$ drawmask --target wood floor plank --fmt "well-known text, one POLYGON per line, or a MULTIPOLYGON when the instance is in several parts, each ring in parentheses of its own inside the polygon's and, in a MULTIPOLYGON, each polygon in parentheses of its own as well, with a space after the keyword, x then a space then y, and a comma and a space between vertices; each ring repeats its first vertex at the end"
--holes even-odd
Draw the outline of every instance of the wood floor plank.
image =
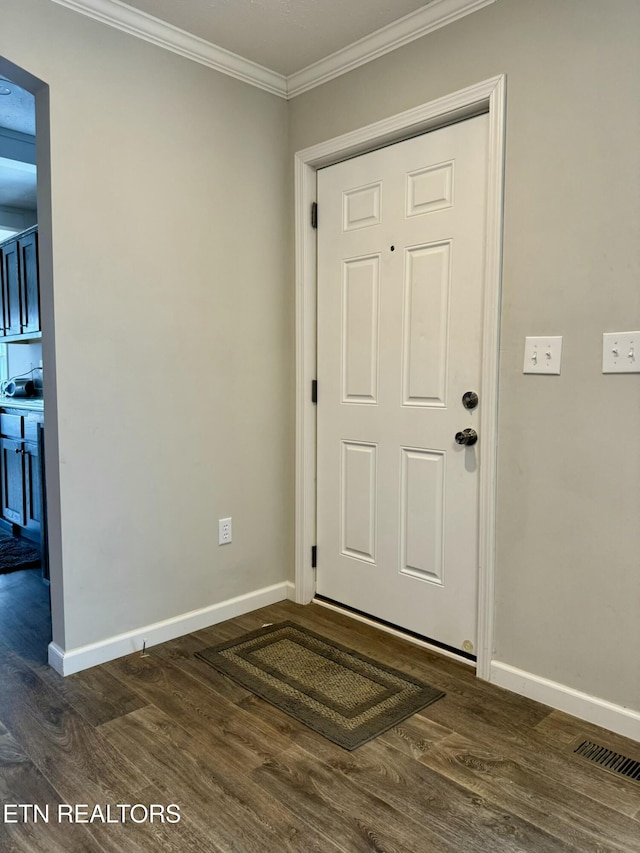
POLYGON ((295 745, 284 753, 251 772, 251 778, 295 809, 300 817, 320 831, 331 827, 333 840, 347 853, 432 853, 459 853, 460 848, 428 829, 423 830, 384 801, 361 790, 295 745))
POLYGON ((534 850, 538 853, 555 853, 576 849, 540 827, 532 824, 520 815, 492 802, 452 780, 447 780, 418 762, 408 754, 400 752, 381 737, 350 753, 305 728, 296 735, 297 745, 309 755, 323 762, 332 772, 342 774, 357 787, 382 800, 417 823, 456 843, 459 849, 471 853, 484 853, 490 849, 494 853, 518 853, 522 850, 534 850))
MULTIPOLYGON (((451 734, 451 730, 425 718, 414 715, 381 735, 378 739, 389 744, 415 759, 419 758, 435 744, 451 734)), ((322 750, 329 741, 292 717, 259 697, 252 694, 239 702, 239 706, 267 722, 281 734, 313 754, 317 749, 322 750)), ((340 754, 344 752, 340 747, 336 747, 340 754)))
POLYGON ((572 786, 591 799, 627 816, 632 816, 638 811, 638 786, 626 780, 616 778, 613 774, 604 774, 595 767, 581 760, 565 749, 559 749, 534 728, 526 729, 511 726, 500 716, 493 720, 489 719, 483 714, 475 715, 473 707, 456 702, 454 698, 445 697, 440 703, 436 703, 425 710, 425 715, 443 725, 448 725, 456 732, 472 741, 488 745, 506 758, 542 776, 557 780, 561 783, 569 779, 572 786))
POLYGON ((460 735, 454 734, 439 743, 420 759, 422 763, 488 801, 499 804, 530 823, 566 841, 578 850, 590 850, 594 853, 616 853, 640 851, 640 834, 637 822, 583 795, 570 784, 561 784, 557 779, 538 774, 494 751, 495 747, 483 746, 460 735), (612 840, 608 827, 616 825, 616 838, 612 840))
POLYGON ((237 773, 222 761, 219 754, 203 750, 185 729, 155 707, 148 707, 105 725, 102 729, 115 746, 134 758, 136 764, 159 786, 166 784, 167 778, 171 778, 171 789, 186 805, 190 817, 202 831, 207 830, 216 844, 223 850, 241 850, 250 853, 266 850, 276 850, 285 853, 328 853, 339 850, 328 838, 302 821, 279 801, 243 774, 237 773))
POLYGON ((287 748, 290 744, 270 726, 228 701, 204 684, 187 673, 156 657, 141 658, 138 654, 107 664, 108 671, 120 679, 147 702, 161 709, 170 717, 185 727, 208 748, 213 749, 233 763, 237 772, 245 772, 287 748))
MULTIPOLYGON (((67 804, 137 804, 142 793, 149 788, 149 781, 123 754, 118 752, 97 729, 91 726, 59 695, 6 647, 0 655, 0 720, 35 766, 67 804)), ((91 833, 106 850, 125 850, 129 853, 146 853, 151 850, 179 853, 182 849, 180 839, 173 826, 146 823, 138 825, 120 823, 107 826, 91 825, 91 833)), ((206 850, 205 840, 193 836, 192 843, 201 843, 206 850)), ((190 832, 189 827, 181 827, 181 834, 190 832)))
POLYGON ((236 703, 251 695, 248 691, 230 679, 218 672, 205 662, 195 657, 195 653, 215 644, 213 640, 203 640, 197 634, 192 634, 161 645, 150 650, 150 654, 168 662, 202 682, 210 689, 214 690, 218 695, 231 702, 236 703))
MULTIPOLYGON (((640 762, 640 743, 559 711, 554 710, 534 728, 550 742, 556 745, 561 749, 572 752, 583 740, 589 740, 640 762)), ((621 780, 622 784, 633 794, 635 792, 640 806, 640 780, 621 780)), ((640 808, 633 815, 636 821, 640 821, 640 808)), ((606 772, 602 768, 599 772, 606 772)))
POLYGON ((414 715, 381 735, 379 740, 391 746, 414 759, 419 759, 436 744, 447 737, 452 733, 450 729, 423 716, 414 715))
POLYGON ((640 761, 640 743, 564 713, 560 711, 554 710, 535 726, 536 731, 542 734, 551 742, 555 743, 562 748, 572 749, 583 740, 588 740, 602 745, 614 751, 640 761))
POLYGON ((61 676, 49 667, 38 668, 38 675, 61 696, 90 724, 95 727, 129 713, 142 707, 147 703, 103 668, 96 667, 65 677, 61 676))
POLYGON ((47 665, 48 645, 51 640, 51 623, 48 586, 43 583, 40 569, 20 571, 5 575, 0 575, 0 638, 6 646, 22 656, 25 661, 35 665, 47 665))
MULTIPOLYGON (((121 826, 110 824, 93 824, 89 831, 104 853, 129 853, 129 851, 144 851, 150 853, 161 851, 168 853, 222 853, 205 831, 201 831, 190 818, 188 811, 183 804, 177 803, 181 810, 181 821, 172 824, 159 822, 136 824, 129 820, 121 826)), ((164 789, 151 785, 138 792, 136 802, 147 806, 151 804, 164 805, 175 803, 175 799, 164 789)))
POLYGON ((92 837, 85 825, 64 826, 57 822, 57 809, 62 799, 32 763, 22 748, 5 727, 0 724, 0 809, 4 810, 5 804, 12 806, 9 811, 10 822, 0 818, 0 850, 30 853, 84 853, 92 847, 97 853, 104 850, 92 837), (16 809, 17 804, 38 805, 39 812, 32 808, 25 811, 16 809))

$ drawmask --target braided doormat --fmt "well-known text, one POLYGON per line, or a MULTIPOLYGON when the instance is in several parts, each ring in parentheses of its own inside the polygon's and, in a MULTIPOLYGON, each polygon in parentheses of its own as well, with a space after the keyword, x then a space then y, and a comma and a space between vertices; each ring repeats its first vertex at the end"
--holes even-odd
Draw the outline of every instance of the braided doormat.
POLYGON ((41 556, 40 549, 26 538, 15 537, 0 531, 0 575, 26 569, 38 568, 41 564, 41 556))
POLYGON ((196 656, 256 694, 345 749, 354 750, 446 694, 400 672, 343 647, 292 622, 283 622, 253 631, 240 637, 202 650, 196 656))

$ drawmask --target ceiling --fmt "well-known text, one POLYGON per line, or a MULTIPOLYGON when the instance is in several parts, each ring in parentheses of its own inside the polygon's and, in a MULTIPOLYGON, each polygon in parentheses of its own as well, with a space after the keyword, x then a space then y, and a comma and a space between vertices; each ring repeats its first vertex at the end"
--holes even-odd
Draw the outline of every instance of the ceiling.
POLYGON ((424 0, 128 0, 128 5, 214 44, 286 76, 298 71, 411 13, 430 4, 424 0))
POLYGON ((0 158, 0 207, 11 208, 18 210, 33 210, 37 207, 36 190, 36 169, 34 165, 20 163, 16 161, 0 158))
MULTIPOLYGON (((14 144, 18 135, 35 136, 35 101, 34 96, 4 77, 0 77, 0 208, 10 208, 16 211, 23 210, 31 210, 36 208, 36 168, 32 163, 21 161, 15 153, 10 156, 5 156, 4 143, 14 144)), ((13 230, 21 230, 19 224, 13 230)))
POLYGON ((0 76, 0 127, 35 136, 35 100, 33 95, 10 81, 6 77, 0 76), (8 89, 10 94, 3 94, 8 89))

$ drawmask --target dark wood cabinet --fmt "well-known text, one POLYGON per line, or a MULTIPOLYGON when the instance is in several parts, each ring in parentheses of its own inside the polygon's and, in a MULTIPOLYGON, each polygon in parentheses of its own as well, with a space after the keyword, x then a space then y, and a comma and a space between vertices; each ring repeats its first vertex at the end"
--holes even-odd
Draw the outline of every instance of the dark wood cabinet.
POLYGON ((2 517, 6 520, 25 528, 27 519, 26 508, 26 467, 25 460, 26 452, 23 441, 9 438, 0 438, 0 444, 2 479, 2 517))
POLYGON ((19 247, 17 239, 3 246, 0 250, 2 261, 2 323, 1 332, 2 336, 16 336, 21 334, 20 309, 19 247))
POLYGON ((38 232, 35 230, 18 239, 21 304, 21 333, 30 335, 41 332, 40 309, 39 267, 38 254, 38 232))
POLYGON ((25 528, 35 537, 40 538, 41 533, 43 510, 43 496, 42 492, 43 480, 43 472, 40 454, 39 442, 24 442, 25 474, 24 472, 26 517, 25 528))
POLYGON ((1 495, 0 516, 4 521, 20 527, 22 534, 38 541, 41 537, 43 518, 43 462, 41 454, 42 442, 43 414, 30 415, 27 411, 0 409, 0 457, 1 495))
POLYGON ((37 338, 41 335, 38 245, 38 228, 34 226, 16 237, 0 245, 0 300, 2 304, 0 314, 0 338, 7 340, 20 340, 37 338))

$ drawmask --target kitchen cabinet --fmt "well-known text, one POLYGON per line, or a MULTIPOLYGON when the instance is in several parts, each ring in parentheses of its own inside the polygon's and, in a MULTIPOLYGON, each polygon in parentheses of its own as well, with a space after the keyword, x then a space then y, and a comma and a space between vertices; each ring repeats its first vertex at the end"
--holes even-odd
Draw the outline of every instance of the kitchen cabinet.
POLYGON ((34 226, 8 241, 0 244, 0 300, 1 304, 0 319, 0 338, 4 341, 33 339, 41 337, 39 273, 38 242, 38 227, 34 226))
POLYGON ((4 519, 22 527, 26 525, 26 474, 24 442, 0 437, 0 464, 2 471, 2 499, 1 512, 4 519))
POLYGON ((42 444, 43 414, 0 408, 0 472, 1 476, 0 503, 0 517, 5 522, 20 528, 19 533, 37 541, 41 541, 43 518, 43 468, 41 452, 42 444))

